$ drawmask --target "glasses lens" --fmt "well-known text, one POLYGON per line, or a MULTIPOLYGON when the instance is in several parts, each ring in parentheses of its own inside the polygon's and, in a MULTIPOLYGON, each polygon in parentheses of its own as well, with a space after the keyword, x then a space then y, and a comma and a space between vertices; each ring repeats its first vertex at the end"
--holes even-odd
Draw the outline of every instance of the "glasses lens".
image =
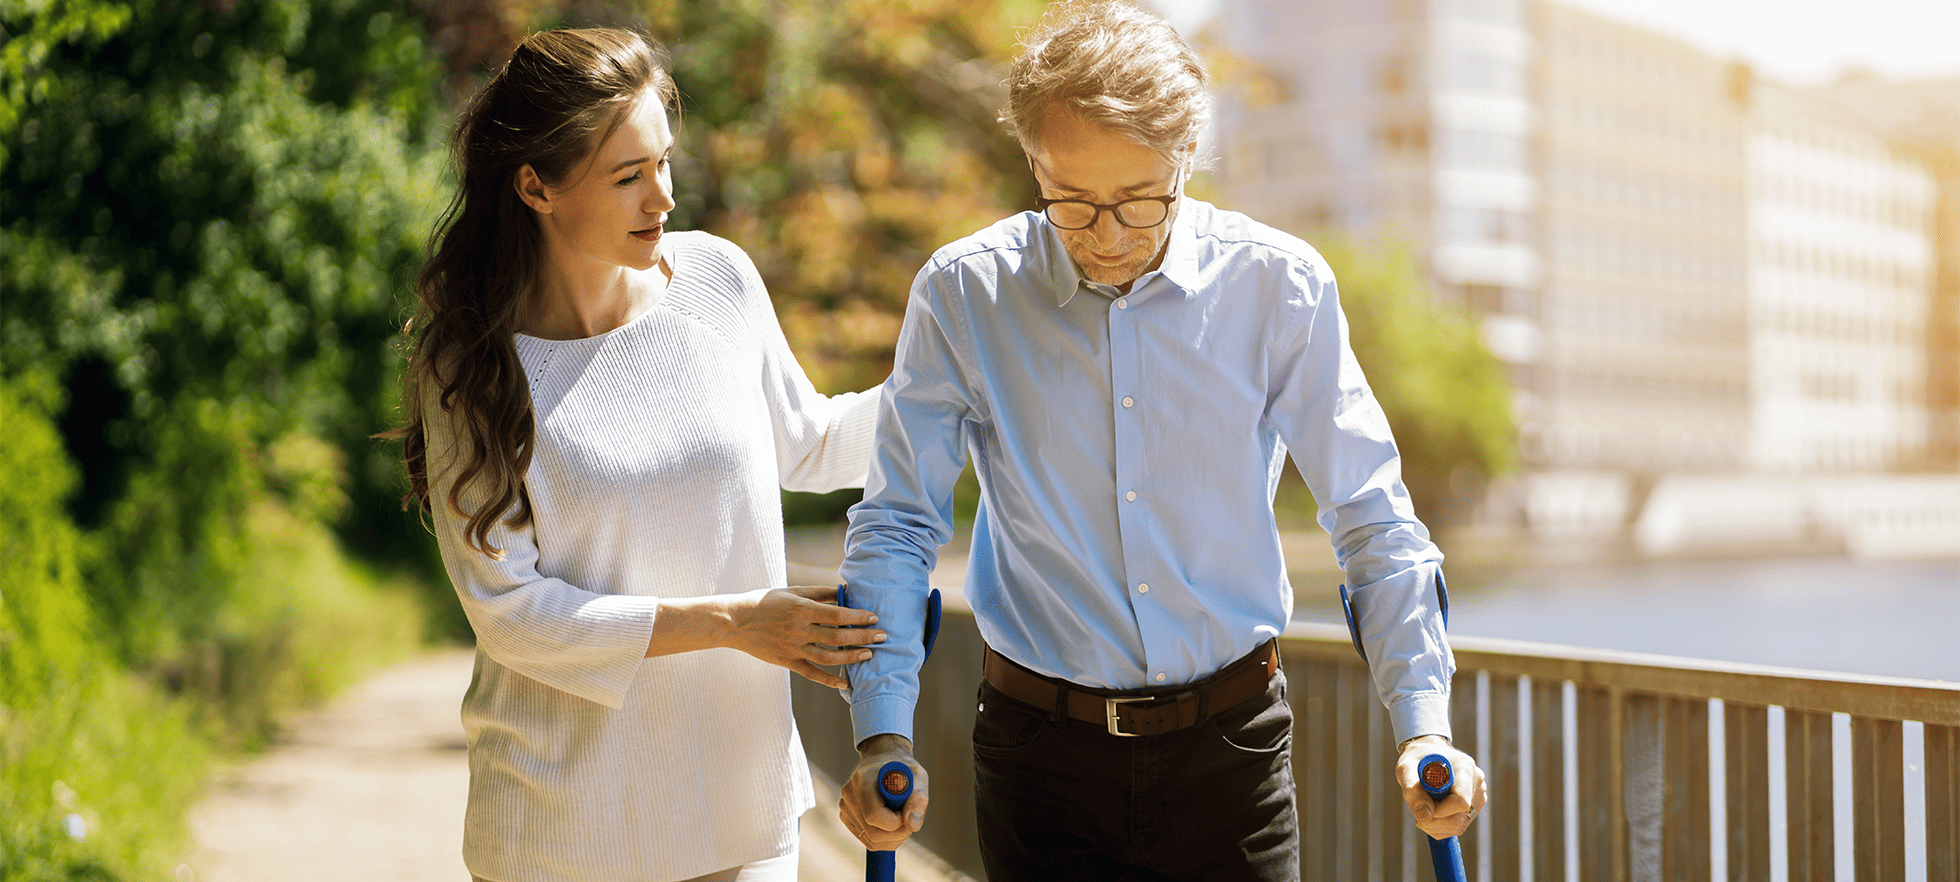
POLYGON ((1115 210, 1120 221, 1127 226, 1139 228, 1153 227, 1164 222, 1168 214, 1168 206, 1164 202, 1153 199, 1138 199, 1120 203, 1115 210))
POLYGON ((1046 210, 1049 220, 1057 227, 1070 230, 1086 228, 1094 223, 1097 213, 1097 208, 1085 202, 1075 201, 1063 201, 1050 204, 1046 210))

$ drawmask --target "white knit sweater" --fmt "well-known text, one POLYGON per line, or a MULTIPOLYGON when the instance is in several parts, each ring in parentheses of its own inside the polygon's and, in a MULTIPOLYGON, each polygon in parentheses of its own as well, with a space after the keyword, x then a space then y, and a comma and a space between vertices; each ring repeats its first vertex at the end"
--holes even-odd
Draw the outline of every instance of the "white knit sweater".
POLYGON ((536 413, 535 453, 524 481, 534 519, 523 528, 500 525, 489 537, 506 555, 498 562, 464 545, 464 522, 443 505, 454 479, 454 430, 432 406, 427 435, 436 531, 447 567, 478 640, 475 674, 462 706, 472 771, 463 855, 472 873, 500 882, 679 880, 788 852, 796 845, 797 818, 815 802, 790 705, 788 672, 730 648, 643 659, 662 600, 783 586, 786 579, 779 488, 820 491, 862 485, 872 441, 877 394, 819 395, 793 358, 753 265, 736 246, 706 234, 682 232, 663 242, 674 276, 660 304, 624 326, 596 337, 566 341, 516 337, 536 413))

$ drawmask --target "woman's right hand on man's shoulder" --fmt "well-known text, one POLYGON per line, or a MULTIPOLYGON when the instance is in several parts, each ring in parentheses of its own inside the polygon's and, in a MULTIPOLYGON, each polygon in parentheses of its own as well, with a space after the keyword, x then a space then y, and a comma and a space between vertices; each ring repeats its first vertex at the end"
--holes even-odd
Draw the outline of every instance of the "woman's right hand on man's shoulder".
POLYGON ((872 613, 837 606, 835 587, 799 586, 664 602, 656 619, 655 631, 647 653, 648 657, 717 646, 735 648, 762 660, 790 670, 827 687, 842 688, 848 685, 844 678, 818 667, 850 664, 871 658, 868 646, 885 641, 885 632, 872 626, 878 621, 872 613))

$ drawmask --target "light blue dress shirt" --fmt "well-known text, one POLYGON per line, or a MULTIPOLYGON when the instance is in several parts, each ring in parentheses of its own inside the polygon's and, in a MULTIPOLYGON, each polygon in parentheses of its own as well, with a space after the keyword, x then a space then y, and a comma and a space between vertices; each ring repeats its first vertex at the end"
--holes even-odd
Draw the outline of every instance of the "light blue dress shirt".
POLYGON ((1281 633, 1291 616, 1293 597, 1270 504, 1289 449, 1311 490, 1354 599, 1359 634, 1397 738, 1449 733, 1448 700, 1454 661, 1443 634, 1441 555, 1412 511, 1389 427, 1353 356, 1330 269, 1306 242, 1187 197, 1180 202, 1160 269, 1140 276, 1129 294, 1085 280, 1043 214, 1023 212, 939 250, 916 277, 879 416, 878 437, 864 500, 852 509, 843 576, 854 606, 875 611, 891 639, 849 671, 855 737, 912 733, 925 593, 939 547, 953 536, 953 488, 970 455, 982 490, 964 589, 984 640, 996 651, 1037 672, 1087 686, 1120 689, 1173 686, 1201 679, 1281 633))

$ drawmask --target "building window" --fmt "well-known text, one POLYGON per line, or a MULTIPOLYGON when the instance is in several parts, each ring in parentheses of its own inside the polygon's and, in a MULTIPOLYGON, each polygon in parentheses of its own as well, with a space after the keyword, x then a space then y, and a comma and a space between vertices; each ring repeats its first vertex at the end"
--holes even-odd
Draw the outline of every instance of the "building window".
POLYGON ((1521 95, 1525 92, 1525 68, 1516 62, 1477 52, 1457 51, 1448 54, 1443 60, 1437 85, 1440 91, 1453 93, 1521 95))
POLYGON ((1525 169, 1528 156, 1526 139, 1516 136, 1495 133, 1457 130, 1442 132, 1441 162, 1445 167, 1458 169, 1515 171, 1525 169))
POLYGON ((1439 227, 1446 242, 1454 244, 1528 244, 1534 239, 1534 227, 1531 216, 1524 213, 1480 208, 1438 207, 1439 227))

